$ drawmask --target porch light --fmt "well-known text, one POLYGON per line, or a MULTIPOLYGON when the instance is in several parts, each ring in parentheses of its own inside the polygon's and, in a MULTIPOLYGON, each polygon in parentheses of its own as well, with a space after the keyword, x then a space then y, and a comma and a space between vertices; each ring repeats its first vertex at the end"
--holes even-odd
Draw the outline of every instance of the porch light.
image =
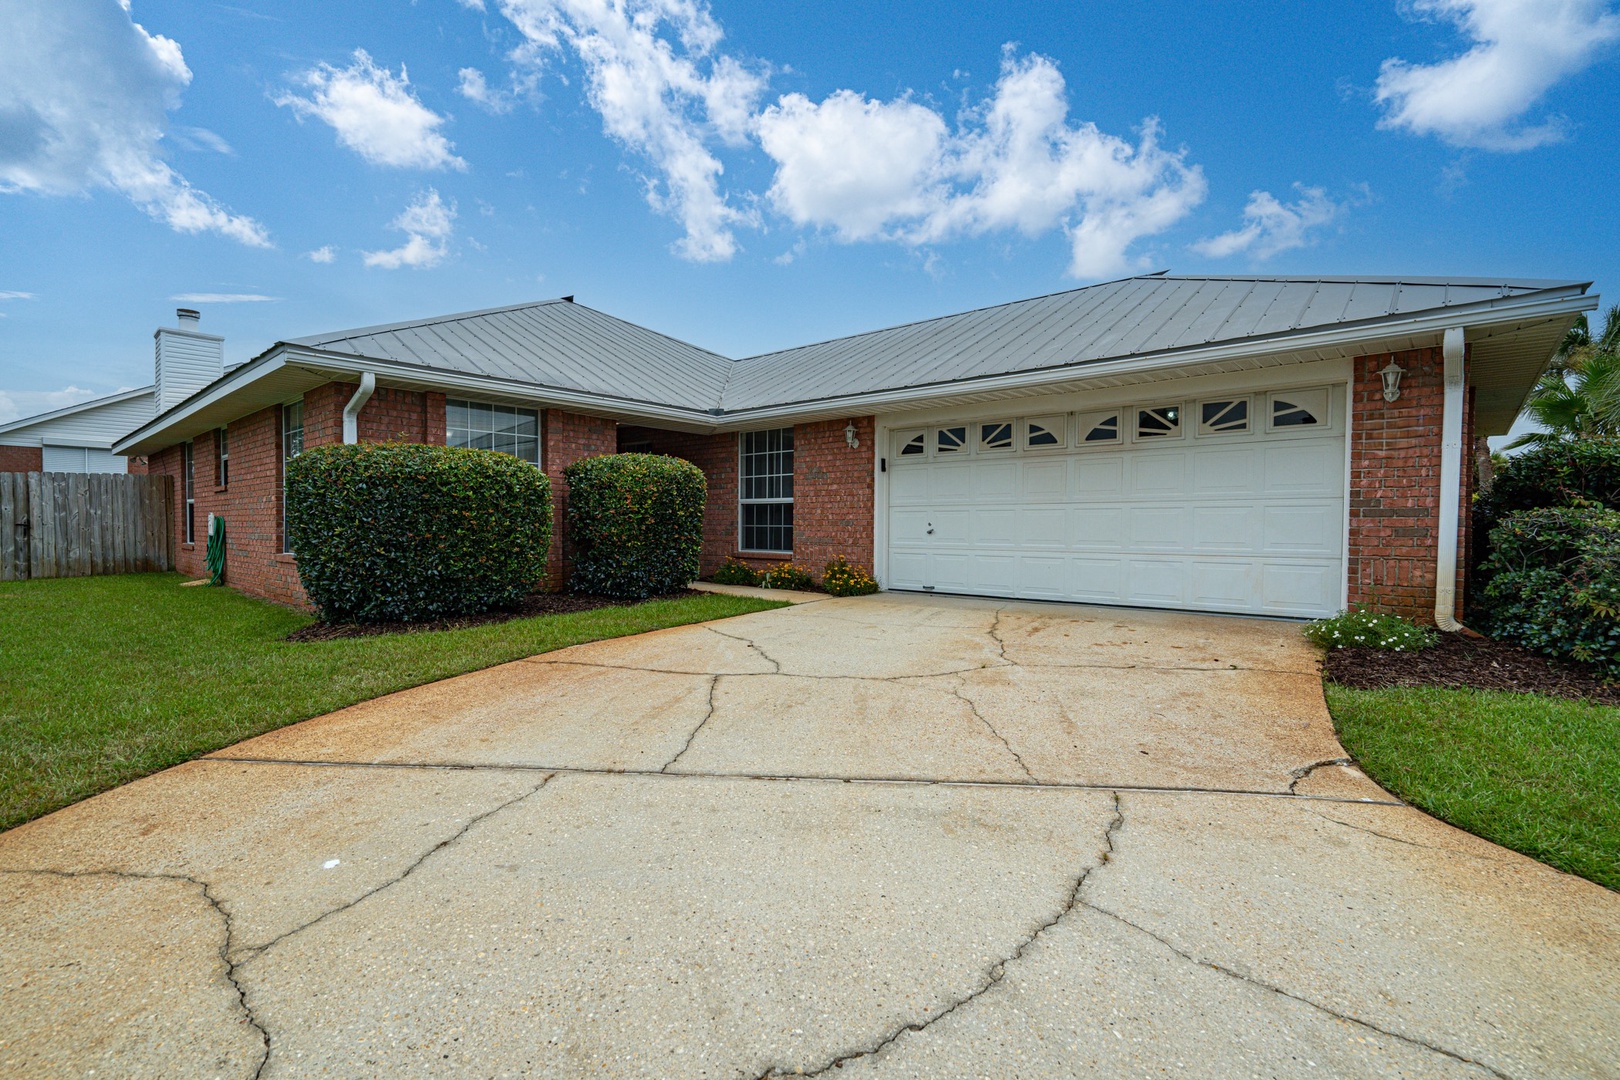
POLYGON ((860 444, 856 426, 851 420, 844 430, 847 446, 852 449, 858 449, 860 444))
POLYGON ((1400 385, 1404 369, 1394 362, 1392 357, 1390 363, 1380 370, 1383 386, 1383 395, 1386 402, 1395 402, 1400 396, 1400 385))

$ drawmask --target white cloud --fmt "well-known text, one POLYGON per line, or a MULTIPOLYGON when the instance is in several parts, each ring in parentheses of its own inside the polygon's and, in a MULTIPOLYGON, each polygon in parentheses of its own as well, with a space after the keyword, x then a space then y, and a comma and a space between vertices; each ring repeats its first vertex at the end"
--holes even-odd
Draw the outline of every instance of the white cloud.
POLYGON ((441 262, 446 255, 456 213, 454 206, 446 206, 435 188, 421 194, 390 224, 390 228, 406 233, 407 240, 401 247, 392 250, 363 253, 365 266, 388 269, 408 268, 431 268, 441 262))
POLYGON ((341 69, 322 62, 298 78, 312 92, 308 98, 286 92, 273 99, 277 105, 291 108, 300 117, 315 117, 334 128, 340 143, 375 165, 420 169, 466 168, 466 162, 452 153, 453 145, 438 130, 447 119, 423 105, 411 90, 406 70, 403 64, 397 77, 390 69, 377 67, 365 50, 357 49, 349 66, 341 69))
POLYGON ((0 301, 24 299, 35 299, 37 295, 31 292, 19 291, 0 291, 0 301))
POLYGON ((305 253, 304 257, 318 264, 331 264, 335 259, 337 251, 333 245, 329 244, 305 253))
POLYGON ((174 141, 188 149, 196 151, 209 151, 227 156, 236 156, 236 152, 224 138, 211 130, 199 127, 177 126, 170 131, 170 136, 174 141))
POLYGON ((1379 126, 1435 136, 1452 145, 1502 151, 1525 150, 1564 137, 1566 125, 1556 116, 1528 126, 1522 118, 1559 82, 1591 66, 1620 36, 1620 16, 1609 9, 1608 0, 1410 0, 1410 10, 1420 16, 1453 23, 1473 44, 1465 53, 1433 64, 1410 64, 1396 57, 1384 60, 1375 90, 1375 101, 1386 110, 1379 126))
POLYGON ((267 302, 279 301, 280 297, 251 293, 183 293, 170 296, 171 301, 187 303, 212 304, 267 302))
POLYGON ((1309 231, 1329 224, 1344 211, 1345 206, 1328 198, 1323 188, 1294 184, 1300 198, 1291 204, 1284 204, 1269 192, 1257 190, 1251 193, 1244 212, 1244 225, 1238 229, 1200 241, 1192 245, 1193 250, 1212 258, 1225 258, 1243 252, 1249 252, 1262 261, 1284 251, 1305 246, 1313 241, 1309 231))
POLYGON ((168 166, 159 153, 170 111, 180 106, 180 93, 193 79, 177 42, 149 32, 131 20, 127 3, 117 7, 98 0, 14 0, 6 9, 6 33, 0 36, 0 193, 78 194, 101 187, 119 192, 152 217, 183 233, 212 231, 251 246, 270 246, 265 228, 251 218, 233 214, 168 166))
POLYGON ((14 420, 60 409, 105 395, 108 391, 95 391, 71 385, 61 390, 53 391, 0 391, 0 423, 8 423, 14 420))
POLYGON ((697 0, 500 0, 500 9, 524 35, 527 44, 516 57, 532 67, 566 47, 583 64, 589 101, 602 118, 606 133, 650 161, 657 175, 646 180, 646 196, 652 207, 679 220, 686 234, 676 245, 677 253, 695 261, 725 261, 737 251, 734 227, 755 224, 756 214, 733 204, 719 189, 724 165, 706 145, 711 138, 736 146, 745 142, 765 77, 731 57, 715 53, 723 33, 706 5, 697 0))
POLYGON ((1147 120, 1136 143, 1069 120, 1065 83, 1054 62, 1042 56, 1016 57, 1008 50, 992 97, 960 117, 954 129, 934 110, 911 100, 873 101, 845 89, 817 104, 794 93, 764 111, 757 124, 761 145, 778 165, 768 196, 775 207, 797 225, 829 228, 844 241, 884 238, 916 245, 1010 230, 1032 237, 1063 227, 1071 243, 1071 274, 1094 278, 1129 268, 1131 244, 1167 229, 1202 201, 1207 188, 1200 168, 1186 163, 1184 153, 1161 148, 1157 121, 1147 120))

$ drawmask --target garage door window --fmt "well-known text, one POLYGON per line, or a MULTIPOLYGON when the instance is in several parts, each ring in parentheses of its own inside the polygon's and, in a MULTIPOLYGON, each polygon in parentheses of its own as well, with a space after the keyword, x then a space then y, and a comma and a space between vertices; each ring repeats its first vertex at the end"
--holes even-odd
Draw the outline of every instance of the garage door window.
POLYGON ((1137 411, 1136 435, 1138 439, 1169 438, 1179 436, 1181 432, 1181 407, 1176 405, 1168 405, 1141 409, 1137 411))
POLYGON ((1327 390, 1314 390, 1277 393, 1271 395, 1271 425, 1272 429, 1319 425, 1325 423, 1327 415, 1327 390))
POLYGON ((1200 406, 1200 417, 1199 434, 1228 434, 1246 432, 1250 429, 1248 398, 1204 401, 1200 406))
POLYGON ((1062 447, 1065 442, 1066 417, 1060 416, 1029 419, 1025 423, 1025 446, 1029 449, 1044 449, 1062 447))
POLYGON ((964 452, 967 444, 967 429, 964 425, 937 429, 936 442, 937 452, 941 454, 964 452))
POLYGON ((1014 450, 1013 427, 1011 421, 999 421, 979 425, 980 433, 980 451, 1014 450))
POLYGON ((921 432, 911 433, 903 432, 898 435, 901 446, 899 453, 901 457, 921 456, 926 454, 927 447, 926 443, 927 433, 921 432))
POLYGON ((741 448, 740 524, 742 550, 749 551, 791 554, 793 530, 793 469, 794 447, 792 428, 743 433, 741 448))
POLYGON ((1120 441, 1120 414, 1116 412, 1102 414, 1082 415, 1080 425, 1083 443, 1090 445, 1116 443, 1120 441))

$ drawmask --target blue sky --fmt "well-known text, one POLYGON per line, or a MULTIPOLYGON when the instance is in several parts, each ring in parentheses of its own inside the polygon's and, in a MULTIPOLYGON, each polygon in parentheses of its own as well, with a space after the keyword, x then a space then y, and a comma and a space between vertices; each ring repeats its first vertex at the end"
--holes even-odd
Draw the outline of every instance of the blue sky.
POLYGON ((349 0, 345 3, 158 0, 12 0, 0 44, 0 420, 151 380, 151 330, 188 302, 240 361, 283 337, 562 295, 735 357, 1138 272, 1518 276, 1620 281, 1613 117, 1620 113, 1620 16, 1608 0, 1367 0, 1358 4, 818 3, 667 0, 349 0))

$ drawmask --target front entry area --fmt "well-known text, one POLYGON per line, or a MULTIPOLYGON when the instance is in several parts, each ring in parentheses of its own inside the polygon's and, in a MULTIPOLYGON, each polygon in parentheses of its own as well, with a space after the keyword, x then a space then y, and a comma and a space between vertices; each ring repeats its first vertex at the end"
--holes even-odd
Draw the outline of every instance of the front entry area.
POLYGON ((1342 607, 1345 523, 1345 384, 1339 383, 1284 389, 1176 390, 1174 383, 1133 389, 1114 406, 1073 408, 1069 399, 1032 399, 922 425, 902 417, 890 421, 887 451, 887 586, 894 589, 1299 617, 1329 616, 1342 607))

